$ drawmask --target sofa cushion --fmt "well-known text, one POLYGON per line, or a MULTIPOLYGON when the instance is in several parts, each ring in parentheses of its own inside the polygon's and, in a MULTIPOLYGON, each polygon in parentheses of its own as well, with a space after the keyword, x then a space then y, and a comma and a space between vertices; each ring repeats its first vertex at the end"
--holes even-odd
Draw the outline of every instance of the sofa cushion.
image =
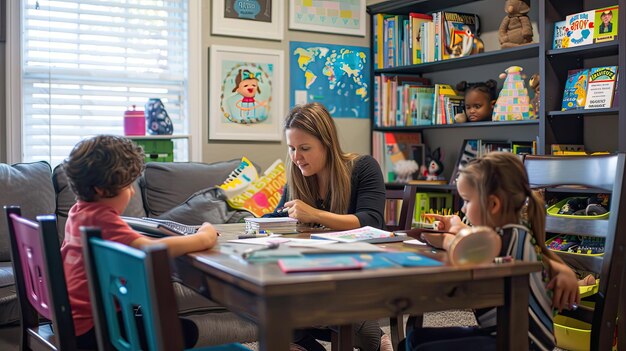
MULTIPOLYGON (((76 203, 76 197, 69 185, 68 180, 62 165, 57 165, 53 171, 52 180, 56 194, 56 204, 57 228, 60 236, 64 237, 64 230, 70 208, 76 203)), ((135 194, 131 199, 128 206, 122 215, 136 217, 142 217, 146 216, 143 204, 143 201, 139 184, 139 178, 133 185, 135 189, 135 194)))
POLYGON ((195 193, 203 189, 223 183, 232 170, 240 165, 241 159, 232 159, 234 160, 213 163, 175 162, 166 163, 154 162, 147 163, 142 182, 142 187, 144 191, 144 203, 148 217, 157 217, 182 203, 195 193))
POLYGON ((157 218, 171 220, 185 224, 196 225, 205 222, 216 224, 227 223, 235 223, 240 222, 243 218, 253 216, 251 213, 232 209, 227 203, 224 191, 218 187, 213 187, 204 189, 195 193, 181 204, 162 214, 157 218))
MULTIPOLYGON (((49 164, 44 161, 29 163, 21 163, 12 165, 4 164, 0 164, 0 207, 7 205, 16 205, 20 206, 24 217, 34 220, 36 216, 44 214, 51 214, 55 213, 55 194, 51 180, 51 168, 49 164)), ((10 261, 10 248, 6 218, 3 212, 0 216, 0 261, 10 261)))

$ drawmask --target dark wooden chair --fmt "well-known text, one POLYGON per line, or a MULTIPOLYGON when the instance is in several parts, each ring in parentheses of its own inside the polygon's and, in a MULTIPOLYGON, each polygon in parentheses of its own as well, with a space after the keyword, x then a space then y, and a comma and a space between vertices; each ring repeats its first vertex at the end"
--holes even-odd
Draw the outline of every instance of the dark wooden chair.
POLYGON ((386 226, 387 230, 392 231, 407 230, 411 229, 416 200, 417 185, 405 185, 403 189, 386 189, 386 200, 402 200, 402 202, 399 219, 397 224, 388 225, 386 226))
POLYGON ((56 226, 56 217, 52 215, 38 216, 36 222, 21 217, 21 209, 16 206, 5 206, 11 250, 12 260, 18 298, 21 311, 20 324, 20 330, 21 334, 20 345, 21 350, 76 350, 76 344, 74 327, 62 262, 56 226), (40 322, 40 316, 45 319, 40 322))
MULTIPOLYGON (((134 317, 135 307, 141 306, 145 336, 148 350, 153 351, 176 351, 183 350, 183 339, 171 277, 170 263, 166 246, 158 244, 140 250, 118 243, 102 239, 100 229, 82 227, 83 250, 85 258, 99 351, 113 350, 128 351, 141 349, 141 333, 134 317)), ((200 351, 251 351, 238 343, 193 349, 200 351)))
POLYGON ((575 311, 566 312, 568 316, 582 320, 588 319, 591 324, 591 341, 589 346, 591 350, 611 350, 619 309, 621 309, 620 324, 621 331, 618 349, 626 349, 626 339, 624 329, 626 294, 623 282, 626 260, 626 235, 623 231, 626 226, 626 197, 624 193, 626 186, 624 182, 626 178, 626 154, 621 153, 614 155, 590 156, 579 157, 575 156, 526 156, 524 163, 527 170, 531 187, 545 189, 546 193, 554 192, 577 193, 583 192, 592 193, 611 193, 609 218, 596 220, 547 216, 545 232, 559 234, 569 234, 600 237, 605 238, 605 252, 603 256, 594 256, 574 255, 556 252, 572 267, 598 273, 600 278, 598 293, 594 295, 595 307, 591 310, 580 308, 575 311), (578 186, 573 188, 564 186, 578 186))

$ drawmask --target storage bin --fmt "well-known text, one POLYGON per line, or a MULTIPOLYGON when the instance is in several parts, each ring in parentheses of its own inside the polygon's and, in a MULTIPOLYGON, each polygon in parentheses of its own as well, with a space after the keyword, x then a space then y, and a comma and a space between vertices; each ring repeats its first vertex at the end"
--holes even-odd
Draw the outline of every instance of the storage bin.
POLYGON ((145 155, 145 162, 173 162, 174 158, 173 151, 173 141, 170 139, 159 140, 149 139, 138 139, 134 142, 143 147, 145 155))
MULTIPOLYGON (((570 199, 573 199, 577 197, 569 197, 569 198, 564 199, 555 204, 551 206, 547 209, 547 214, 551 216, 564 218, 577 219, 609 219, 610 211, 604 214, 600 215, 583 216, 581 215, 572 215, 560 214, 558 213, 562 206, 566 204, 570 199)), ((584 197, 578 197, 579 198, 586 198, 584 197)))
POLYGON ((135 105, 133 105, 131 110, 127 110, 124 114, 124 136, 141 136, 145 135, 146 127, 146 122, 144 114, 144 111, 139 111, 135 110, 135 105))

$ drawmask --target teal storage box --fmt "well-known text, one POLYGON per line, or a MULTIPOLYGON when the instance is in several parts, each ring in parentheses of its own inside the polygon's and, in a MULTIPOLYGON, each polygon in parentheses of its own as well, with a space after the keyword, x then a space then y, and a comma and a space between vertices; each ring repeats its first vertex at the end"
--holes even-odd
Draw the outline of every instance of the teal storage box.
POLYGON ((145 162, 173 162, 174 158, 173 149, 173 141, 169 139, 160 140, 148 139, 139 139, 133 141, 143 147, 145 155, 145 162))

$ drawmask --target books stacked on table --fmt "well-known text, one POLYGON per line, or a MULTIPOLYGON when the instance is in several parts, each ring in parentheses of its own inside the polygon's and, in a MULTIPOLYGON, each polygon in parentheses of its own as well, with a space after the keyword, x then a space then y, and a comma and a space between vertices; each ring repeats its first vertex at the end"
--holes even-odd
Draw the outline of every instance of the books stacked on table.
POLYGON ((278 217, 274 218, 245 218, 246 228, 246 233, 263 233, 286 234, 293 234, 297 233, 297 226, 298 220, 294 218, 286 217, 278 217))

